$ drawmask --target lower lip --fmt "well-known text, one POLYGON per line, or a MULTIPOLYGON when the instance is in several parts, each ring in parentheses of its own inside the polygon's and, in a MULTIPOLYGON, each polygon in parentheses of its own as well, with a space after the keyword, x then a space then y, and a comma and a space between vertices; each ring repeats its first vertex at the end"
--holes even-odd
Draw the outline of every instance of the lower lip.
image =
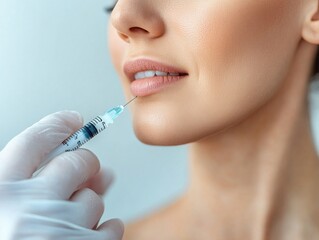
POLYGON ((134 96, 138 96, 141 97, 146 96, 157 93, 183 78, 185 78, 187 75, 183 76, 158 76, 154 77, 135 80, 131 83, 131 92, 134 96))

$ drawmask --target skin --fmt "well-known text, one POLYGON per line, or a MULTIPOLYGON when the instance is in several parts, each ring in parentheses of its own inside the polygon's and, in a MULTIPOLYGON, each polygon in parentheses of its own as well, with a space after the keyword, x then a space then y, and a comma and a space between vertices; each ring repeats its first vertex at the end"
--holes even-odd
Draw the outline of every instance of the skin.
POLYGON ((133 97, 130 91, 130 82, 123 72, 124 62, 142 58, 154 60, 185 69, 189 76, 158 93, 137 99, 131 106, 135 133, 141 141, 148 144, 165 146, 189 144, 190 184, 185 194, 173 204, 127 226, 124 240, 190 239, 194 240, 229 239, 249 240, 276 239, 319 239, 319 163, 312 137, 308 113, 307 90, 319 39, 318 0, 247 0, 235 2, 231 0, 199 0, 195 1, 175 0, 119 0, 111 16, 109 31, 109 44, 114 65, 120 77, 127 100, 133 97))

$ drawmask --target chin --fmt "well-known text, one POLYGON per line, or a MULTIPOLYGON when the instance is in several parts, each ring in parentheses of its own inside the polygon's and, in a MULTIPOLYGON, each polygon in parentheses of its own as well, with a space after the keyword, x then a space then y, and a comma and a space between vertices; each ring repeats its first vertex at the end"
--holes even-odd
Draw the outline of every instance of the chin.
POLYGON ((140 141, 148 145, 163 146, 173 146, 186 144, 192 141, 187 135, 185 131, 181 131, 181 127, 176 126, 173 121, 155 120, 144 118, 139 117, 138 119, 134 118, 133 123, 134 130, 135 134, 140 141))
POLYGON ((156 124, 153 122, 147 122, 139 120, 134 120, 133 126, 136 137, 143 143, 148 145, 161 146, 172 146, 181 145, 187 143, 184 136, 181 136, 176 129, 172 131, 172 127, 166 126, 162 126, 166 124, 156 124))
POLYGON ((133 124, 135 134, 139 140, 145 144, 149 145, 160 146, 174 146, 187 144, 199 141, 200 140, 209 136, 215 135, 221 129, 215 129, 210 127, 208 130, 205 126, 190 126, 193 124, 186 122, 176 124, 172 121, 153 121, 150 119, 145 119, 137 118, 139 119, 134 119, 133 124))

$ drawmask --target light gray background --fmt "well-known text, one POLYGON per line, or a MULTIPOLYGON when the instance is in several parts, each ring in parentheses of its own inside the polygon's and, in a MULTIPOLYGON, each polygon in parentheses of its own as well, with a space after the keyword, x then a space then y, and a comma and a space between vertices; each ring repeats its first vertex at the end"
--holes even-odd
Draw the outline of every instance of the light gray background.
MULTIPOLYGON (((87 122, 110 107, 124 103, 124 97, 117 77, 112 67, 108 52, 106 31, 108 18, 103 9, 113 1, 100 0, 0 0, 0 108, 1 112, 0 127, 0 150, 15 135, 47 114, 57 111, 67 109, 79 111, 87 122)), ((85 146, 94 151, 102 162, 113 169, 116 174, 116 180, 105 199, 106 203, 106 213, 103 218, 119 217, 126 221, 131 220, 142 215, 175 198, 184 190, 187 183, 187 162, 186 147, 152 147, 144 145, 135 138, 130 121, 130 114, 126 111, 113 126, 85 146)), ((312 123, 318 118, 318 110, 312 112, 312 123)), ((318 94, 312 94, 318 104, 312 109, 318 109, 319 101, 318 94)), ((314 131, 318 133, 318 125, 313 124, 314 131)))

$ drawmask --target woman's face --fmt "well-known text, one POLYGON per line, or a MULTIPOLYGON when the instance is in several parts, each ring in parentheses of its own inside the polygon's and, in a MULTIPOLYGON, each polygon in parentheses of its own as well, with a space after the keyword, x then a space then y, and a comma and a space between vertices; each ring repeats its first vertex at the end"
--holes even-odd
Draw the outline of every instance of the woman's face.
POLYGON ((111 16, 109 32, 109 43, 113 62, 121 80, 127 99, 139 94, 132 106, 134 129, 139 139, 145 143, 159 145, 176 145, 196 141, 239 123, 248 117, 270 100, 279 89, 286 75, 298 44, 301 39, 301 30, 303 18, 303 0, 197 0, 119 0, 111 16), (140 80, 134 80, 135 73, 147 70, 169 72, 173 75, 179 74, 184 76, 161 76, 147 77, 142 74, 140 80))

